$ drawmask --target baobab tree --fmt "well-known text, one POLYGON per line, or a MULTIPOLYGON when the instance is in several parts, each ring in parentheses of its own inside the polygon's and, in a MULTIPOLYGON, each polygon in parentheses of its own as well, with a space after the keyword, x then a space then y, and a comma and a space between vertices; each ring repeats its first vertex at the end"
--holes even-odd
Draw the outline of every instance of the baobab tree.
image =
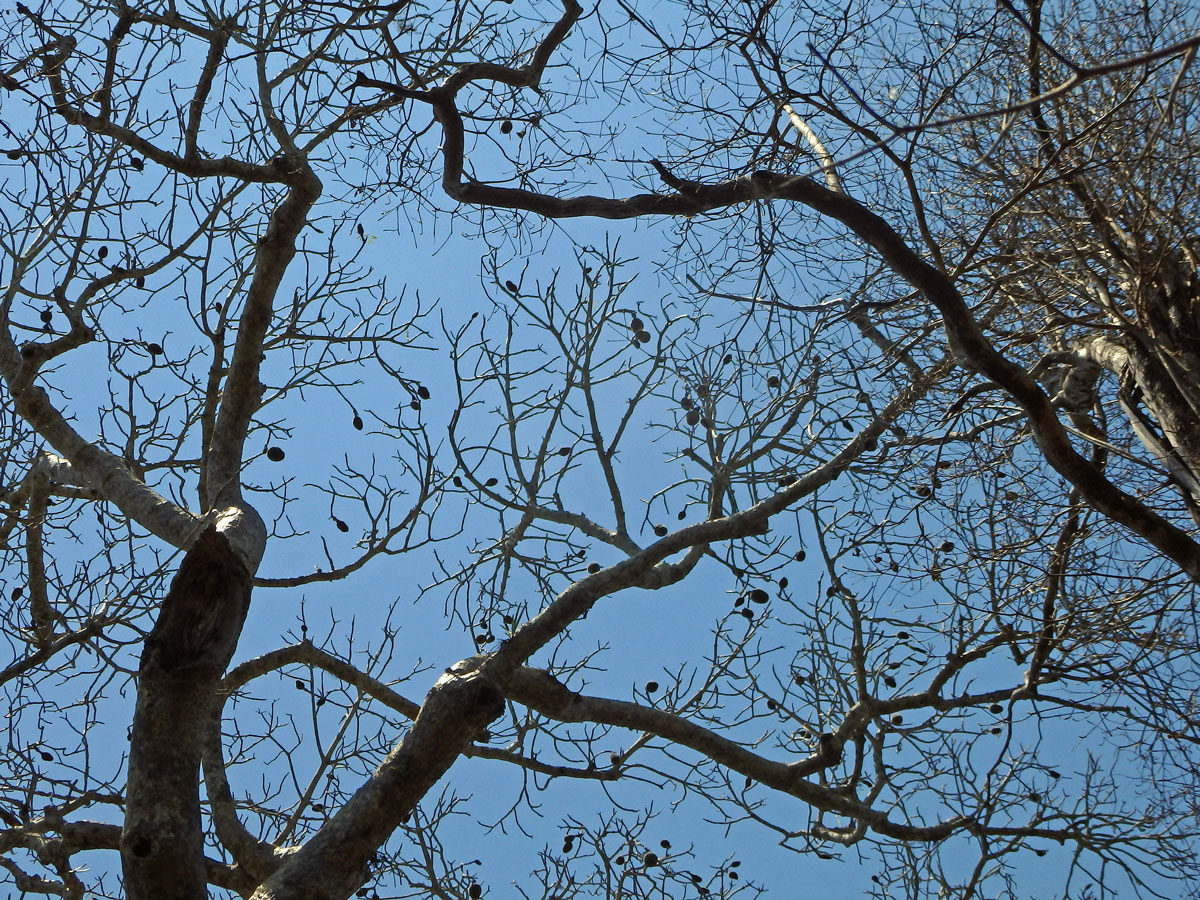
POLYGON ((1163 893, 1194 877, 1200 378, 1193 62, 1200 42, 1194 9, 1146 3, 1133 12, 1100 2, 965 7, 682 2, 673 6, 474 3, 443 9, 319 2, 253 6, 70 3, 9 9, 1 60, 5 162, 1 344, 7 751, 0 774, 0 866, 24 896, 339 898, 352 896, 729 897, 761 890, 715 842, 773 840, 793 865, 853 863, 879 897, 1026 894, 1031 854, 1059 860, 1032 875, 1067 897, 1163 893), (459 812, 529 836, 515 888, 489 882, 480 844, 458 828, 459 812), (712 822, 710 837, 674 842, 647 829, 664 791, 681 819, 712 822), (494 796, 469 799, 454 786, 491 779, 494 796))

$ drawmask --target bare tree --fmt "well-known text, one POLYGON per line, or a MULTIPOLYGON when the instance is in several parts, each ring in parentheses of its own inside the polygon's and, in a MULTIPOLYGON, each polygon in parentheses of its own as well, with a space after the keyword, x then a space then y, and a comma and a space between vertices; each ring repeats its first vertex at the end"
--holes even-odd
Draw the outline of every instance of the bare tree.
POLYGON ((3 510, 8 753, 0 768, 0 867, 22 895, 205 898, 477 897, 492 889, 457 814, 529 835, 523 897, 730 897, 761 892, 733 855, 651 833, 656 794, 740 841, 766 834, 790 854, 859 863, 878 897, 1026 895, 1024 853, 1055 854, 1061 896, 1162 895, 1195 877, 1196 589, 1200 579, 1200 272, 1196 231, 1195 10, 1082 2, 967 7, 682 2, 675 7, 461 4, 445 9, 319 1, 238 7, 77 3, 11 10, 0 63, 6 153, 0 358, 4 387, 3 510), (478 299, 380 252, 393 230, 453 246, 436 264, 451 272, 469 245, 483 262, 478 299), (453 789, 467 769, 497 780, 503 796, 475 803, 453 789), (553 844, 529 820, 570 789, 553 844), (644 220, 604 230, 571 220, 644 220), (656 642, 648 674, 634 647, 656 642), (350 592, 376 602, 347 612, 350 592))

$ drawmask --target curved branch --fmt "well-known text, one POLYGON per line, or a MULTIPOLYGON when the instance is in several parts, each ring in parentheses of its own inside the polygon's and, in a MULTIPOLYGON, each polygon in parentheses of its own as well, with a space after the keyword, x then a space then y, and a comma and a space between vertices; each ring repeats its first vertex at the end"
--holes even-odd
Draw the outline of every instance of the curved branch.
POLYGON ((545 671, 522 667, 501 677, 499 685, 508 698, 561 721, 606 724, 651 733, 698 752, 717 763, 774 789, 802 800, 817 808, 857 819, 878 833, 901 840, 920 841, 939 841, 956 831, 974 825, 969 817, 961 816, 930 826, 891 822, 887 816, 839 790, 821 786, 805 780, 807 776, 828 768, 840 761, 841 751, 834 741, 824 742, 816 754, 797 763, 787 764, 771 761, 712 731, 666 711, 646 707, 630 702, 581 695, 571 691, 545 671))

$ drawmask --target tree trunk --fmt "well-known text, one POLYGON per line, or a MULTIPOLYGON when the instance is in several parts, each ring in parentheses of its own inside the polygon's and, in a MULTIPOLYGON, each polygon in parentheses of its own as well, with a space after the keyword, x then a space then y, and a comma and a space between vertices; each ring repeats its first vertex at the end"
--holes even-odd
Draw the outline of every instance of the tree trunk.
POLYGON ((138 697, 132 727, 125 823, 120 843, 127 900, 202 900, 207 897, 199 793, 199 772, 204 728, 218 682, 232 656, 248 609, 251 591, 251 574, 225 537, 210 525, 189 548, 166 596, 156 624, 146 640, 139 673, 138 697))

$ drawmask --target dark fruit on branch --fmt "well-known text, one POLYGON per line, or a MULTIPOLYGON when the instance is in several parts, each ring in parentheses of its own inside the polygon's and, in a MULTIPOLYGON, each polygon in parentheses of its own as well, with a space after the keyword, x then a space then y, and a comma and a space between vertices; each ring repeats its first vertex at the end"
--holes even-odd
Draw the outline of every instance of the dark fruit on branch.
POLYGON ((513 130, 513 126, 511 120, 504 120, 499 127, 500 132, 503 134, 509 134, 513 130))
POLYGON ((598 573, 601 569, 600 563, 593 562, 588 564, 587 570, 589 574, 593 574, 598 573))
POLYGON ((565 457, 570 455, 571 449, 568 445, 560 448, 557 452, 560 457, 565 457))
POLYGON ((468 895, 471 900, 478 900, 482 895, 482 887, 477 883, 472 883, 468 888, 468 895))
POLYGON ((890 688, 894 688, 897 686, 897 682, 895 678, 891 675, 887 675, 882 679, 885 685, 890 688))
POLYGON ((659 860, 658 855, 651 851, 652 852, 646 852, 643 857, 643 864, 646 866, 653 866, 658 864, 659 860))
POLYGON ((153 356, 160 355, 164 353, 163 347, 159 344, 155 342, 149 342, 146 346, 147 351, 153 356))
POLYGON ((661 524, 656 524, 653 529, 655 535, 659 537, 665 536, 668 532, 667 527, 661 524))
POLYGON ((336 528, 341 532, 345 533, 349 531, 349 526, 342 520, 340 518, 334 517, 333 521, 334 521, 336 528))
POLYGON ((994 714, 999 714, 1003 712, 1003 706, 998 703, 993 703, 989 708, 990 712, 994 714))
POLYGON ((517 284, 511 280, 506 280, 505 285, 506 289, 511 293, 515 294, 518 293, 519 289, 517 284))
POLYGON ((363 420, 359 414, 355 414, 352 420, 352 424, 355 429, 360 431, 364 429, 364 424, 363 420))
POLYGON ((52 321, 53 313, 51 308, 48 307, 42 311, 40 315, 41 321, 46 324, 48 324, 52 321))
POLYGON ((635 316, 631 320, 629 324, 630 330, 636 333, 644 330, 644 322, 640 318, 635 316))
POLYGON ((760 588, 756 588, 749 592, 748 598, 752 602, 760 604, 764 604, 768 602, 769 597, 766 591, 760 588))
POLYGON ((806 557, 806 551, 802 549, 797 551, 794 557, 796 561, 803 561, 806 557))
POLYGON ((269 460, 275 462, 281 462, 285 457, 285 453, 282 448, 276 446, 267 448, 266 455, 269 460))
POLYGON ((485 481, 485 487, 492 487, 498 484, 498 478, 492 477, 485 481))
POLYGON ((701 417, 699 411, 691 408, 686 415, 686 421, 689 426, 694 426, 698 424, 701 417))
POLYGON ((659 684, 653 680, 646 683, 645 688, 646 693, 649 694, 656 692, 659 688, 659 684))
POLYGON ((418 385, 417 390, 418 397, 423 400, 429 400, 431 396, 430 392, 426 386, 422 385, 418 385))
POLYGON ((780 384, 780 379, 776 376, 772 375, 767 378, 767 386, 773 389, 778 388, 780 384))

